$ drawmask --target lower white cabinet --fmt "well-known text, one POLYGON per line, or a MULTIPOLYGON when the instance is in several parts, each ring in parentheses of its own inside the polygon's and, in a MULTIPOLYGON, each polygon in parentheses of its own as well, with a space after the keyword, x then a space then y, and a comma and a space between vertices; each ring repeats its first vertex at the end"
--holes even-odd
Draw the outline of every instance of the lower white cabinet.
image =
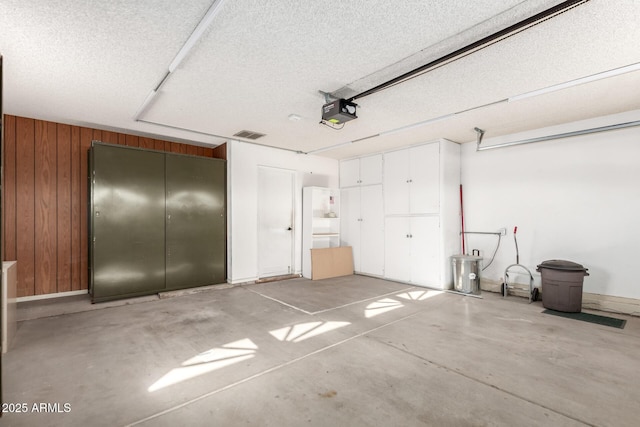
POLYGON ((342 215, 341 232, 341 245, 353 247, 354 268, 356 273, 380 276, 384 276, 384 222, 382 184, 369 186, 347 188, 341 190, 341 211, 342 215))
POLYGON ((438 215, 432 216, 399 216, 387 217, 385 221, 385 277, 391 279, 423 286, 442 288, 440 253, 440 228, 438 215))

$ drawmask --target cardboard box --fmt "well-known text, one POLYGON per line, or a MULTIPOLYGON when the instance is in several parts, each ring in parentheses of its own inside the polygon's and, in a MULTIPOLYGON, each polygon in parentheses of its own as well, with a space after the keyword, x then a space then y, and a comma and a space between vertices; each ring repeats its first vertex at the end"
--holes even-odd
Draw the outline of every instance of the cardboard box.
POLYGON ((311 249, 312 280, 317 280, 354 274, 353 254, 351 246, 344 246, 340 247, 328 248, 311 249))

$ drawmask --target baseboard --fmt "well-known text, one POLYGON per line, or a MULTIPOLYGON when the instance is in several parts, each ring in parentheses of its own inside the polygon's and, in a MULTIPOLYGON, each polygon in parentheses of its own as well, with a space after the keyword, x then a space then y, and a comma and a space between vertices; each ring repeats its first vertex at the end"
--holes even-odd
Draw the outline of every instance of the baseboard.
POLYGON ((640 316, 640 299, 610 296, 606 295, 589 293, 583 293, 582 307, 588 309, 624 314, 635 316, 640 316))
POLYGON ((83 289, 85 290, 80 290, 63 292, 46 294, 37 295, 20 297, 16 298, 18 303, 32 301, 47 299, 80 295, 84 295, 88 293, 88 289, 83 289))
MULTIPOLYGON (((588 309, 636 316, 640 316, 640 299, 613 296, 583 292, 582 305, 583 309, 588 309)), ((501 293, 502 282, 483 279, 481 281, 481 290, 491 292, 501 293)), ((510 293, 517 296, 528 298, 528 284, 510 283, 509 285, 510 293)), ((539 289, 541 295, 543 296, 542 290, 539 289)))

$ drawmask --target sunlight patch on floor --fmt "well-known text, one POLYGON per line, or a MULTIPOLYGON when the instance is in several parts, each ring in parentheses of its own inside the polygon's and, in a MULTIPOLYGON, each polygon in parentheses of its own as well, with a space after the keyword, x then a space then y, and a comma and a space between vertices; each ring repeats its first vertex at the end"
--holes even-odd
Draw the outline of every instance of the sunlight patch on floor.
POLYGON ((258 346, 249 339, 245 339, 226 344, 221 347, 216 347, 201 353, 183 362, 181 367, 173 369, 166 374, 147 389, 150 393, 172 385, 212 372, 221 368, 253 358, 258 348, 258 346))
POLYGON ((376 301, 368 305, 365 309, 365 317, 370 318, 405 306, 402 303, 396 300, 389 298, 385 298, 376 301))
POLYGON ((397 295, 397 297, 402 298, 408 300, 418 301, 422 301, 432 297, 443 293, 442 291, 430 290, 417 290, 415 291, 411 291, 403 293, 397 295))
POLYGON ((321 334, 349 325, 351 323, 349 322, 326 321, 326 322, 319 321, 315 322, 302 323, 271 331, 270 334, 280 341, 292 342, 296 343, 321 334))

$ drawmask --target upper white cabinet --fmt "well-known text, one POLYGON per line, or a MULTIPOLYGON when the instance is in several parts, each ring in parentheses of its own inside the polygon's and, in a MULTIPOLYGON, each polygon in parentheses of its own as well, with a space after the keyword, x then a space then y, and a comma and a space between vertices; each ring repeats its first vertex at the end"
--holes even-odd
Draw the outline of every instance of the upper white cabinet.
POLYGON ((381 154, 377 154, 360 158, 340 161, 340 188, 377 184, 382 184, 382 160, 383 158, 381 154))
POLYGON ((423 214, 428 213, 438 213, 440 208, 440 142, 427 144, 385 153, 384 162, 385 215, 423 214))

